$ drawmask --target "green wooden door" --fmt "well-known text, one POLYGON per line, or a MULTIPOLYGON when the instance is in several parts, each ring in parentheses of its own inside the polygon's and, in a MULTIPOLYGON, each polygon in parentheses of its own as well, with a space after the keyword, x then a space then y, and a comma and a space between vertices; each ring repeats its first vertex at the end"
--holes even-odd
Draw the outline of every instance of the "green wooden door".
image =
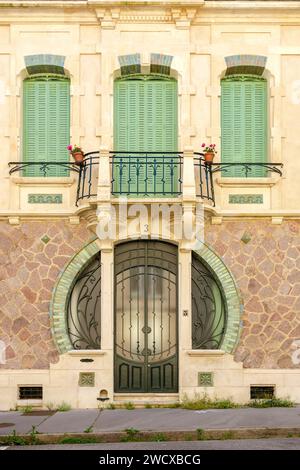
POLYGON ((178 344, 177 281, 178 261, 177 246, 159 241, 148 241, 138 240, 119 244, 115 248, 115 308, 114 337, 115 349, 114 360, 115 392, 132 393, 152 392, 163 393, 176 393, 178 389, 178 344))
MULTIPOLYGON (((267 116, 267 82, 263 79, 248 77, 233 77, 222 80, 221 85, 221 151, 223 163, 229 162, 256 163, 267 161, 267 139, 268 135, 267 116)), ((237 177, 241 177, 245 176, 245 169, 241 166, 233 166, 222 172, 222 176, 237 177)), ((259 177, 266 176, 266 170, 258 166, 254 166, 248 176, 259 177)))
MULTIPOLYGON (((23 97, 23 162, 58 162, 69 161, 69 155, 66 147, 70 141, 70 97, 69 80, 61 78, 44 77, 42 78, 24 80, 23 97)), ((68 169, 53 165, 48 168, 46 175, 51 177, 60 176, 68 176, 69 172, 68 169)), ((44 176, 44 173, 39 165, 33 165, 24 169, 24 176, 44 176)))
POLYGON ((178 133, 177 122, 177 82, 173 80, 154 79, 150 77, 143 77, 139 79, 116 80, 114 94, 114 151, 119 152, 125 152, 125 155, 119 155, 114 157, 114 173, 113 192, 134 195, 156 194, 170 196, 177 192, 178 169, 177 164, 177 137, 178 133), (160 152, 160 156, 142 155, 134 154, 134 152, 160 152), (174 155, 167 155, 166 152, 174 152, 174 155))

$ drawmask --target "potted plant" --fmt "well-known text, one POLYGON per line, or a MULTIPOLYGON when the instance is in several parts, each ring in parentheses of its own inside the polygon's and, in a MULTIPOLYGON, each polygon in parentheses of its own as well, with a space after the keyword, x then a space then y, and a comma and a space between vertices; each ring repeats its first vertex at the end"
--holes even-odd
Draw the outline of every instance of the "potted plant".
POLYGON ((68 145, 67 149, 68 149, 70 154, 72 155, 74 159, 76 164, 80 165, 83 162, 84 158, 84 153, 81 147, 80 147, 76 145, 72 146, 73 145, 68 145))
POLYGON ((215 149, 216 145, 214 144, 210 144, 208 145, 204 143, 202 145, 204 155, 204 159, 206 164, 212 164, 214 159, 215 155, 217 152, 215 149))

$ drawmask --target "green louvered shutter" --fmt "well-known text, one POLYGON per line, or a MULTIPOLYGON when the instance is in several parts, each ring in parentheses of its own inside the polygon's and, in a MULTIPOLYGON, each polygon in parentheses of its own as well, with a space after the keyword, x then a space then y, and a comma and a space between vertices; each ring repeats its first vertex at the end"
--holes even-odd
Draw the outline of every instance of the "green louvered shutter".
MULTIPOLYGON (((221 148, 222 162, 245 162, 258 163, 267 161, 267 84, 264 79, 246 78, 237 79, 236 77, 222 80, 221 87, 221 139, 222 143, 221 148)), ((241 177, 245 176, 245 170, 241 167, 229 167, 227 171, 223 171, 222 176, 237 177, 241 177)), ((247 176, 259 177, 266 176, 266 170, 258 166, 252 168, 251 172, 247 176)))
MULTIPOLYGON (((65 79, 47 79, 40 78, 38 79, 31 79, 24 81, 23 100, 23 161, 60 162, 65 161, 69 161, 69 156, 66 148, 70 140, 70 96, 69 81, 65 79)), ((58 176, 68 176, 69 170, 58 166, 51 166, 47 171, 47 176, 53 177, 58 176)), ((44 174, 38 165, 27 167, 24 171, 24 176, 44 176, 44 174)))
MULTIPOLYGON (((116 80, 114 94, 114 147, 116 151, 131 152, 177 152, 177 81, 147 79, 116 80)), ((130 191, 142 195, 146 192, 154 189, 153 167, 154 157, 148 156, 148 162, 147 171, 144 165, 140 166, 138 179, 134 168, 130 175, 128 167, 123 167, 122 179, 119 175, 118 166, 120 162, 120 157, 115 158, 114 169, 114 188, 117 192, 120 187, 124 189, 130 180, 130 191)), ((176 167, 172 180, 166 164, 164 173, 161 164, 157 169, 155 193, 177 191, 176 183, 178 178, 176 167), (164 186, 161 180, 165 180, 164 186)), ((132 156, 136 161, 144 157, 132 156)), ((171 164, 172 157, 168 157, 171 164)))

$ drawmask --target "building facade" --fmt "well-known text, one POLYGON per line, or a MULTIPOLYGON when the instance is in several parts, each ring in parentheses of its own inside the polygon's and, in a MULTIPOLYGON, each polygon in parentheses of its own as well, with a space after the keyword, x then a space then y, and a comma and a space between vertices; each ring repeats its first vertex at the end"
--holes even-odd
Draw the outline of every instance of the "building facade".
POLYGON ((298 181, 300 138, 300 2, 296 1, 113 1, 25 1, 0 2, 0 134, 2 154, 0 165, 0 410, 28 404, 45 407, 65 401, 75 408, 94 408, 103 403, 141 402, 170 403, 202 393, 243 403, 263 393, 300 401, 300 188, 298 181), (85 151, 84 161, 77 165, 67 149, 68 144, 78 145, 85 151), (205 163, 202 143, 217 145, 213 164, 205 163))

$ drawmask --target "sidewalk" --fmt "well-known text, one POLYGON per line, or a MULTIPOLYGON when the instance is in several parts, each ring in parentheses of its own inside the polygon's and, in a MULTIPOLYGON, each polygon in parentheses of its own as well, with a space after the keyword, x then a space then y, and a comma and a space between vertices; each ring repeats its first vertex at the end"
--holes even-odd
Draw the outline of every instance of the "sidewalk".
POLYGON ((13 430, 19 435, 31 433, 33 425, 38 433, 45 434, 84 433, 87 429, 94 434, 120 432, 129 428, 133 428, 140 431, 170 432, 179 431, 194 431, 198 429, 209 430, 239 430, 265 428, 272 429, 283 428, 299 429, 300 435, 300 405, 293 408, 277 408, 257 409, 253 408, 237 409, 196 411, 180 409, 147 409, 125 410, 73 410, 65 412, 57 412, 50 416, 40 411, 40 416, 24 415, 20 412, 0 412, 0 436, 12 434, 13 430))

